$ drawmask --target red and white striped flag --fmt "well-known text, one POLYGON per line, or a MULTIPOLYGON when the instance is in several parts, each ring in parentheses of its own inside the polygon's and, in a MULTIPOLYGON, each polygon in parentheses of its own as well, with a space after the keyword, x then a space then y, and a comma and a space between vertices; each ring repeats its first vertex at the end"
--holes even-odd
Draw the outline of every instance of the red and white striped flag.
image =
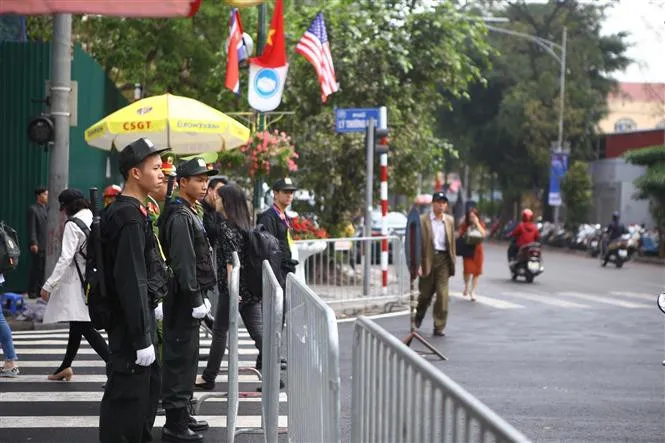
POLYGON ((296 52, 304 56, 314 67, 321 85, 322 97, 322 101, 326 102, 328 96, 339 90, 339 85, 336 80, 334 67, 324 20, 323 13, 319 12, 308 29, 298 43, 296 47, 296 52))

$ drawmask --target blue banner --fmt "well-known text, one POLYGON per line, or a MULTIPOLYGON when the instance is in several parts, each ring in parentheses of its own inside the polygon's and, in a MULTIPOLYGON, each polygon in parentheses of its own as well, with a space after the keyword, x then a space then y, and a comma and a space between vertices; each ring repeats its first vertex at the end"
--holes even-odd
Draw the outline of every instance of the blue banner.
POLYGON ((564 153, 552 153, 551 158, 550 183, 549 187, 548 202, 549 206, 559 206, 562 204, 560 184, 565 175, 568 168, 568 154, 564 153))

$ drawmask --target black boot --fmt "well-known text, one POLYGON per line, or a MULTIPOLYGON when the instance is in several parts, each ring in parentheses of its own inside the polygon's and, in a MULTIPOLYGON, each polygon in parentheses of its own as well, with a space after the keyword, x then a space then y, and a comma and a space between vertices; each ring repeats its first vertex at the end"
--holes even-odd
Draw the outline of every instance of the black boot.
POLYGON ((172 409, 166 410, 166 422, 162 430, 162 441, 179 443, 186 442, 203 442, 203 436, 192 431, 188 426, 188 419, 189 415, 184 407, 179 409, 172 409))
POLYGON ((195 415, 194 406, 191 400, 188 402, 187 413, 187 424, 190 430, 197 432, 204 431, 209 429, 209 425, 207 421, 202 420, 198 420, 193 416, 195 415))

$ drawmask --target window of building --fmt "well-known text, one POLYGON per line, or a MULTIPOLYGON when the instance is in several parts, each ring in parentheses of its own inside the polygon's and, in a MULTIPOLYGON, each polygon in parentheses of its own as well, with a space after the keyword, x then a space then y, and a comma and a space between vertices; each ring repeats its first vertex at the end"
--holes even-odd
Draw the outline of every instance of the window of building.
POLYGON ((622 118, 617 121, 614 126, 615 132, 625 132, 635 130, 637 129, 637 125, 635 121, 629 118, 622 118))
POLYGON ((665 120, 662 120, 656 124, 656 128, 659 129, 665 129, 665 120))

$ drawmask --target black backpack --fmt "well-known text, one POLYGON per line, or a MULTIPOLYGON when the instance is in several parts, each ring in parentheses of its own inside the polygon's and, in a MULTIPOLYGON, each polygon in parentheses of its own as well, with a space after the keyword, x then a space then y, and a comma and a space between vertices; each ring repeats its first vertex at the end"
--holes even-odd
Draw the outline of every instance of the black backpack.
POLYGON ((93 327, 98 330, 109 329, 111 322, 111 306, 105 290, 102 290, 103 278, 97 264, 98 257, 101 257, 95 249, 96 244, 101 245, 101 241, 95 241, 95 236, 100 236, 99 230, 100 226, 98 220, 94 220, 90 229, 82 220, 74 217, 67 220, 73 222, 86 234, 86 241, 82 244, 77 253, 81 255, 85 261, 85 267, 82 271, 75 259, 74 262, 83 288, 85 300, 93 327))
POLYGON ((267 259, 280 285, 283 286, 283 279, 281 269, 281 254, 278 240, 262 225, 260 224, 246 232, 247 238, 246 246, 247 262, 247 269, 241 273, 245 282, 245 286, 252 295, 256 297, 262 297, 263 280, 262 279, 262 262, 267 259))
POLYGON ((15 230, 9 226, 4 221, 0 221, 0 273, 6 273, 14 270, 18 266, 20 254, 20 249, 17 235, 15 230))

